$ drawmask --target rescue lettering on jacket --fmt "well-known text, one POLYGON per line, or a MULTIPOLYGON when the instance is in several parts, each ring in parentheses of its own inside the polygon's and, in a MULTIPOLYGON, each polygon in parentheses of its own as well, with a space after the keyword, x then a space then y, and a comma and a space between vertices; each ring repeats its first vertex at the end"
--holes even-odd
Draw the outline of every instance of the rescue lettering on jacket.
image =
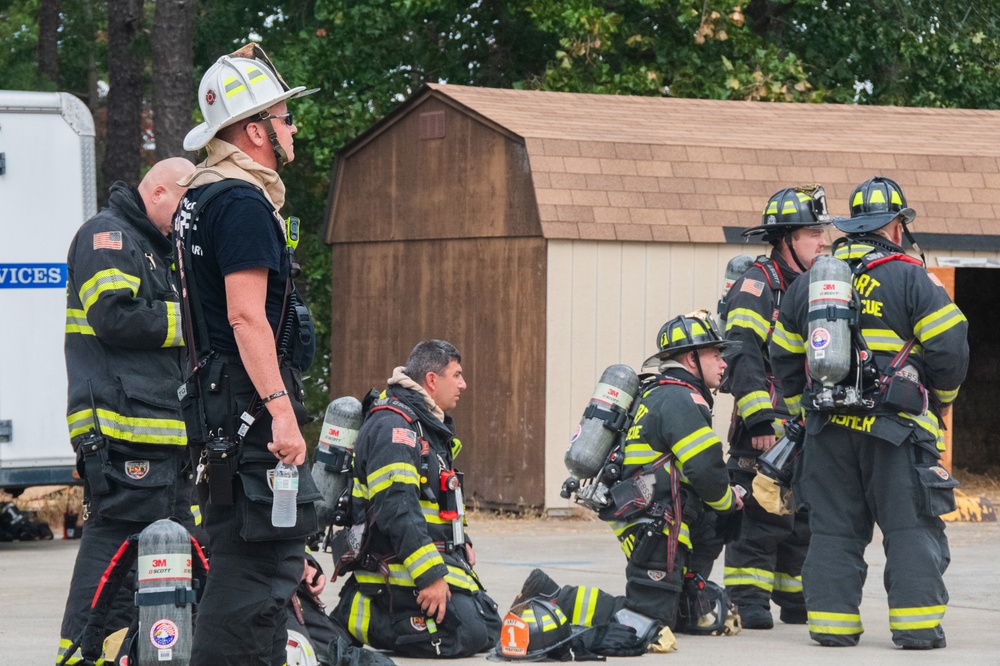
POLYGON ((870 298, 873 290, 877 287, 881 286, 881 282, 866 273, 864 273, 855 277, 853 281, 854 287, 861 298, 862 313, 881 318, 884 302, 870 298))

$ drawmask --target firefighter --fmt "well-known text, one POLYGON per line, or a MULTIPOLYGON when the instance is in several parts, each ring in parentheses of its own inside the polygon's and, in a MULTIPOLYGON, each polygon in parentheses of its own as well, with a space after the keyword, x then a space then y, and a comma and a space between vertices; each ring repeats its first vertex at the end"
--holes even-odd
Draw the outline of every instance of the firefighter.
POLYGON ((641 401, 625 441, 622 480, 616 485, 614 506, 602 510, 600 516, 611 525, 627 558, 625 607, 674 629, 690 551, 692 547, 689 525, 701 520, 706 510, 728 515, 743 505, 729 484, 720 439, 712 432, 712 391, 720 385, 726 365, 722 353, 739 344, 722 340, 707 312, 703 310, 669 320, 658 331, 658 353, 646 360, 644 366, 657 364, 658 374, 637 399, 641 401), (645 491, 652 484, 652 497, 645 491))
POLYGON ((288 101, 315 92, 287 85, 260 46, 248 45, 220 59, 205 72, 199 87, 199 104, 205 121, 188 132, 183 143, 186 150, 206 149, 207 157, 183 183, 189 187, 175 215, 185 307, 191 314, 186 332, 191 377, 182 391, 189 433, 196 444, 200 492, 211 554, 210 569, 194 632, 191 665, 284 664, 286 652, 285 610, 303 575, 305 537, 318 529, 313 501, 319 497, 307 468, 299 467, 297 519, 293 527, 274 527, 271 522, 272 493, 266 474, 279 462, 302 466, 307 448, 299 427, 307 421, 301 372, 311 364, 312 321, 294 286, 293 252, 298 236, 298 226, 279 217, 286 191, 278 170, 294 159, 295 125, 288 101))
MULTIPOLYGON (((192 484, 185 429, 175 392, 182 379, 183 355, 179 298, 172 269, 170 233, 172 216, 184 189, 174 183, 194 171, 194 165, 182 158, 170 158, 154 165, 135 189, 119 181, 110 188, 109 206, 86 222, 77 233, 69 248, 65 352, 68 380, 68 427, 84 486, 84 528, 63 617, 57 664, 85 627, 88 611, 102 574, 125 539, 160 518, 175 517, 192 529, 192 484)), ((107 633, 129 626, 136 613, 129 584, 122 587, 106 628, 107 633)), ((68 656, 66 663, 78 663, 79 653, 68 656)))
POLYGON ((364 530, 357 568, 341 590, 340 602, 331 616, 359 642, 414 658, 465 657, 490 649, 500 636, 500 620, 495 603, 487 596, 473 568, 477 558, 465 533, 461 477, 452 464, 461 447, 448 412, 456 407, 465 384, 459 351, 443 340, 429 340, 415 345, 404 367, 396 367, 386 389, 374 403, 358 434, 354 449, 352 507, 355 530, 364 530))
POLYGON ((939 462, 944 447, 940 420, 955 399, 968 366, 967 321, 941 285, 917 259, 904 255, 901 244, 915 215, 895 181, 877 177, 860 184, 851 195, 851 218, 835 218, 834 225, 847 235, 834 243, 834 256, 848 262, 854 272, 853 285, 860 307, 856 328, 867 349, 856 338, 849 353, 860 357, 844 381, 854 386, 861 376, 864 395, 872 400, 859 404, 844 390, 842 400, 829 409, 823 401, 813 401, 805 360, 812 349, 834 349, 824 335, 809 336, 809 272, 789 287, 770 346, 773 369, 789 400, 799 401, 805 411, 806 434, 798 496, 809 509, 812 538, 803 573, 810 637, 824 646, 856 646, 863 631, 859 609, 867 567, 863 554, 878 523, 886 556, 884 582, 889 604, 889 625, 895 645, 919 650, 946 646, 942 622, 948 597, 942 576, 951 558, 940 515, 955 509, 954 480, 939 462), (876 367, 867 372, 864 357, 873 355, 876 367))
POLYGON ((741 342, 741 347, 729 357, 725 390, 734 396, 733 424, 730 432, 728 465, 733 482, 748 490, 740 536, 726 546, 724 584, 733 602, 738 605, 744 629, 772 629, 771 599, 781 608, 780 618, 784 623, 805 624, 806 612, 802 591, 801 568, 809 542, 807 515, 803 509, 787 515, 776 515, 763 508, 753 496, 753 482, 757 457, 772 447, 783 432, 782 422, 790 416, 779 386, 773 382, 767 347, 784 292, 826 247, 826 225, 829 221, 823 188, 813 186, 806 188, 786 188, 774 194, 766 203, 761 224, 744 231, 743 237, 762 236, 773 248, 769 256, 760 256, 733 285, 725 298, 726 339, 741 342))

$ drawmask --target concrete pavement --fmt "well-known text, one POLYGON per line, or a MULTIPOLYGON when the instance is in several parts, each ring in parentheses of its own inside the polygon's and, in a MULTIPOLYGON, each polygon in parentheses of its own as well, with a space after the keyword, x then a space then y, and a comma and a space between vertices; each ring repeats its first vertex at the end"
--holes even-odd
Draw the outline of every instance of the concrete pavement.
MULTIPOLYGON (((890 641, 885 590, 881 587, 884 558, 878 537, 866 554, 870 565, 861 616, 867 630, 858 648, 823 648, 809 641, 805 627, 779 624, 771 631, 744 631, 736 637, 708 637, 678 636, 678 651, 667 655, 645 655, 639 659, 608 659, 613 664, 664 664, 683 662, 687 664, 763 664, 777 666, 808 663, 812 666, 828 664, 961 664, 968 666, 1000 663, 1000 575, 996 559, 1000 549, 1000 523, 952 524, 948 528, 953 560, 946 579, 952 599, 944 622, 949 646, 943 650, 919 652, 897 650, 890 641)), ((624 559, 608 527, 595 520, 522 520, 472 516, 470 528, 479 561, 477 568, 490 593, 505 612, 532 567, 542 567, 560 584, 598 585, 610 593, 621 594, 624 589, 624 559)), ((58 541, 0 544, 0 663, 28 666, 51 666, 54 662, 62 610, 78 542, 58 541)), ((330 585, 323 596, 329 606, 335 604, 340 583, 330 585)), ((424 665, 430 660, 399 659, 400 666, 424 665)), ((720 581, 722 565, 719 561, 711 578, 720 581)), ((459 661, 485 665, 482 657, 459 661)), ((325 566, 330 558, 320 555, 325 566)))

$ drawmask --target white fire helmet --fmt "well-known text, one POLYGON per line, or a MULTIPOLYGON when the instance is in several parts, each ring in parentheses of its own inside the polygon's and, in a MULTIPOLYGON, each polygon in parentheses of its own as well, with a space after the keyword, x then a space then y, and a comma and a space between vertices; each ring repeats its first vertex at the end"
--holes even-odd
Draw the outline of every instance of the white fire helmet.
POLYGON ((186 135, 183 144, 185 150, 195 151, 205 146, 219 130, 256 114, 283 100, 301 97, 314 93, 319 89, 306 90, 304 86, 291 88, 286 84, 262 49, 257 44, 248 44, 230 55, 221 57, 206 71, 200 83, 198 97, 200 108, 205 121, 194 128, 186 135))

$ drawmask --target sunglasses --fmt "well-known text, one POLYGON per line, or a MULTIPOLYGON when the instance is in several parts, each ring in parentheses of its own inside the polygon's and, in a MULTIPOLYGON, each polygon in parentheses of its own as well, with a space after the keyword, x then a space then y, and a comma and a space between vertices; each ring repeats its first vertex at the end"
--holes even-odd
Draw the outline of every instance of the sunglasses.
POLYGON ((293 117, 293 113, 290 111, 286 113, 270 116, 271 118, 280 119, 284 119, 284 121, 287 126, 291 126, 294 124, 293 117))
POLYGON ((261 122, 266 119, 282 119, 287 126, 291 126, 294 124, 293 113, 290 111, 284 114, 269 115, 263 118, 263 113, 255 116, 248 120, 244 126, 245 127, 254 122, 261 122))

